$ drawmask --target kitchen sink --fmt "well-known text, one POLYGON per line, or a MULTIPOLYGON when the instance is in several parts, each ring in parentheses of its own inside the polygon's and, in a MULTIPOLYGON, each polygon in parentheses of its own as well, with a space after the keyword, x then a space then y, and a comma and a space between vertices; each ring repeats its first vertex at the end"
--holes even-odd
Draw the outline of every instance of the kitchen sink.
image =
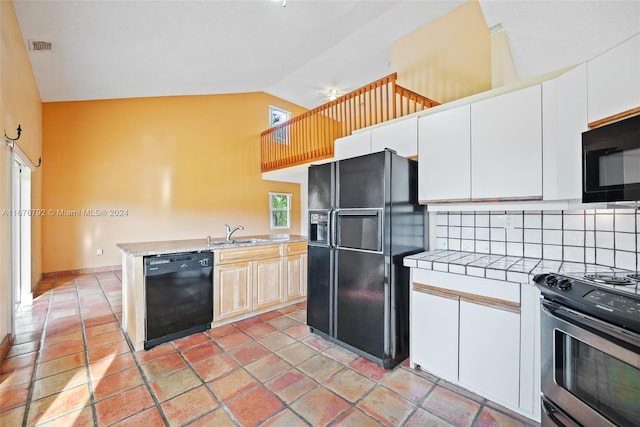
POLYGON ((208 242, 208 246, 217 246, 226 244, 230 244, 232 242, 228 242, 223 240, 215 240, 217 241, 212 241, 208 242))
POLYGON ((209 247, 219 247, 227 245, 246 244, 259 244, 270 243, 284 240, 288 239, 289 235, 272 235, 267 238, 242 238, 227 240, 221 239, 217 240, 209 239, 207 243, 209 247))
POLYGON ((233 239, 235 240, 231 240, 229 243, 237 244, 256 243, 262 243, 271 241, 268 239, 233 239))
POLYGON ((233 239, 228 241, 224 240, 215 240, 210 242, 208 246, 217 246, 237 244, 249 244, 264 243, 272 241, 268 239, 233 239))
POLYGON ((269 240, 272 241, 280 241, 289 240, 290 236, 289 234, 273 234, 269 236, 269 240))

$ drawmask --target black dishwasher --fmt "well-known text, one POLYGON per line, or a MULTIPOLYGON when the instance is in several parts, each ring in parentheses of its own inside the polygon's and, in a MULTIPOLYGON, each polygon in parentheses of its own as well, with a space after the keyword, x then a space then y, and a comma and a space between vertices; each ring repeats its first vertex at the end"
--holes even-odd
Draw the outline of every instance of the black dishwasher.
POLYGON ((147 350, 161 343, 209 329, 213 318, 213 252, 188 252, 144 257, 146 315, 145 319, 146 337, 143 347, 147 350))

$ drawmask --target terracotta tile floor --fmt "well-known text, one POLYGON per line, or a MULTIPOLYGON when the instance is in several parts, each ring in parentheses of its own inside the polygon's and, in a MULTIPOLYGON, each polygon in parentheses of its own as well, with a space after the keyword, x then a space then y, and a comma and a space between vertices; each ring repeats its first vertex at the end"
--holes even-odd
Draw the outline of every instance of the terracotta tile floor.
POLYGON ((390 372, 309 332, 305 324, 305 304, 298 304, 161 345, 149 351, 132 352, 120 327, 121 311, 121 291, 120 272, 49 279, 42 282, 32 305, 17 316, 15 341, 0 369, 0 426, 42 425, 79 427, 96 425, 169 426, 326 426, 518 426, 535 424, 484 399, 439 379, 410 369, 406 363, 390 372))

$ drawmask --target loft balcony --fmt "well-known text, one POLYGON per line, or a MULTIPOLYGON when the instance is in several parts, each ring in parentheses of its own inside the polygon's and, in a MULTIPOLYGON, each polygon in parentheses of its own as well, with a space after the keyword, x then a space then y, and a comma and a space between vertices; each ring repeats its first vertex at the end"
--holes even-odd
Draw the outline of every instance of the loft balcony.
POLYGON ((261 172, 265 172, 334 157, 334 140, 349 135, 354 131, 411 114, 440 104, 396 84, 397 72, 371 83, 262 132, 261 137, 261 172))

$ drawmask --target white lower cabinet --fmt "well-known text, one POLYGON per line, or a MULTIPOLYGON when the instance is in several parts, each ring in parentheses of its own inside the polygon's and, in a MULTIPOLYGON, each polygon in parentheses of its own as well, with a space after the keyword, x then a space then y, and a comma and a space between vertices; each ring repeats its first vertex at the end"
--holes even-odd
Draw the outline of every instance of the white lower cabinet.
POLYGON ((412 280, 410 324, 410 365, 431 373, 445 380, 459 385, 508 408, 535 420, 540 421, 539 309, 538 294, 534 286, 490 279, 412 268, 412 280))
POLYGON ((519 408, 528 413, 533 414, 533 419, 540 419, 540 413, 541 409, 540 400, 540 392, 541 388, 540 383, 540 362, 541 358, 540 353, 540 292, 535 286, 521 285, 521 314, 520 325, 521 331, 520 366, 522 367, 520 371, 520 397, 519 408))
POLYGON ((457 378, 458 372, 458 319, 459 303, 457 298, 445 298, 422 292, 414 291, 413 296, 413 312, 411 328, 411 360, 413 364, 428 367, 429 371, 438 376, 445 378, 457 378), (439 328, 432 328, 437 324, 439 328))
POLYGON ((459 382, 474 391, 482 394, 489 399, 507 404, 512 407, 519 407, 520 351, 520 314, 465 301, 460 301, 459 356, 459 382))

